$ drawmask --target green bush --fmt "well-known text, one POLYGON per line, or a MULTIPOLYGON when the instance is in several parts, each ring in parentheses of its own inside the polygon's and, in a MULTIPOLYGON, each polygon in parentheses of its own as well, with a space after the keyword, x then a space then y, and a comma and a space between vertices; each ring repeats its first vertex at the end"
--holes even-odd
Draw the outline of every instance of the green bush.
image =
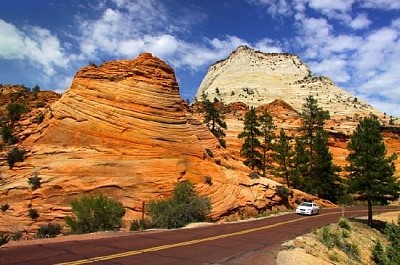
POLYGON ((121 203, 108 198, 102 195, 91 197, 85 196, 71 203, 72 209, 74 216, 69 216, 65 218, 66 223, 72 233, 78 234, 89 233, 98 231, 117 230, 122 226, 122 218, 125 213, 125 209, 121 203))
POLYGON ((2 139, 5 144, 9 144, 10 145, 14 144, 18 141, 17 137, 13 135, 13 128, 6 123, 4 121, 1 125, 1 127, 2 139))
POLYGON ((375 243, 375 244, 372 251, 372 260, 378 265, 384 265, 388 264, 388 260, 386 255, 385 250, 383 246, 379 240, 375 243))
POLYGON ((152 228, 154 228, 154 226, 152 222, 148 219, 143 219, 145 220, 139 219, 141 220, 134 220, 131 222, 130 231, 140 231, 152 228))
POLYGON ((176 185, 172 198, 165 200, 161 200, 150 202, 148 206, 148 211, 153 223, 156 227, 167 228, 177 228, 182 227, 189 223, 194 222, 205 221, 211 209, 211 204, 209 198, 199 197, 194 189, 194 185, 189 181, 185 181, 176 185))
POLYGON ((47 223, 49 224, 40 226, 36 234, 36 237, 39 238, 51 238, 55 237, 61 233, 62 228, 60 224, 54 223, 47 223))
POLYGON ((26 113, 28 110, 28 109, 25 105, 18 103, 11 103, 6 106, 7 113, 7 117, 9 120, 14 122, 19 120, 20 119, 22 114, 26 113))
POLYGON ((39 216, 39 214, 37 210, 32 208, 29 208, 28 212, 28 216, 33 220, 36 220, 39 216))
POLYGON ((41 179, 42 178, 38 177, 37 173, 34 173, 34 175, 32 177, 28 178, 28 184, 31 186, 32 190, 35 190, 41 187, 41 179))
POLYGON ((13 147, 13 149, 8 152, 6 158, 9 165, 9 168, 12 169, 16 162, 23 162, 25 158, 25 150, 21 149, 20 149, 17 147, 13 147))
POLYGON ((339 227, 340 227, 349 231, 351 230, 351 227, 346 218, 341 217, 338 222, 339 227))
POLYGON ((210 158, 213 158, 214 156, 212 150, 211 150, 207 148, 205 149, 207 154, 210 158))
POLYGON ((2 204, 0 208, 1 208, 1 210, 3 213, 7 211, 9 209, 10 205, 7 203, 6 204, 2 204))
POLYGON ((10 235, 5 233, 0 233, 0 246, 1 246, 8 243, 10 240, 10 235))

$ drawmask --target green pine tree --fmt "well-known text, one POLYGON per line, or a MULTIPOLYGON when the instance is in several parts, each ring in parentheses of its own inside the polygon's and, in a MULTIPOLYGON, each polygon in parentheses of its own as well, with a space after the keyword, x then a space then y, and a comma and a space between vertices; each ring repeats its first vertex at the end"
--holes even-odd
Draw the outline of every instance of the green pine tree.
POLYGON ((290 182, 292 181, 292 177, 294 170, 294 157, 295 153, 292 146, 291 146, 289 137, 285 133, 284 129, 281 129, 279 136, 276 141, 273 145, 273 151, 272 158, 276 165, 278 166, 273 169, 275 175, 279 177, 284 178, 286 182, 288 188, 290 188, 290 182))
POLYGON ((211 132, 218 140, 222 147, 226 148, 226 141, 225 143, 224 137, 226 136, 225 131, 227 129, 227 125, 225 121, 224 121, 219 109, 216 106, 215 101, 211 102, 203 92, 202 97, 202 104, 203 110, 205 117, 203 122, 205 123, 211 132))
POLYGON ((304 180, 307 179, 303 176, 307 176, 308 173, 309 155, 306 149, 306 146, 303 139, 300 137, 296 137, 295 140, 294 154, 293 161, 293 166, 294 168, 292 174, 292 182, 293 188, 299 189, 302 190, 306 190, 307 188, 308 182, 304 180))
POLYGON ((273 119, 271 115, 268 110, 265 110, 258 118, 260 126, 260 132, 262 140, 261 144, 262 158, 262 176, 266 178, 266 173, 267 169, 271 169, 272 159, 269 154, 269 153, 272 149, 272 142, 275 137, 274 130, 277 128, 274 124, 273 119))
POLYGON ((249 111, 247 112, 245 116, 243 132, 241 132, 238 136, 239 139, 244 139, 244 142, 241 148, 241 155, 245 157, 244 164, 249 167, 253 170, 256 168, 260 169, 262 166, 262 156, 259 151, 261 144, 258 138, 261 134, 259 128, 260 124, 259 124, 255 108, 251 107, 249 111))
POLYGON ((346 159, 350 164, 345 168, 349 174, 348 179, 349 188, 350 192, 358 194, 360 199, 368 202, 368 225, 372 226, 372 202, 378 202, 382 204, 387 204, 389 200, 395 200, 399 197, 400 183, 394 176, 395 170, 394 160, 396 159, 396 155, 387 156, 387 151, 380 130, 380 125, 378 119, 374 116, 362 119, 351 137, 347 146, 350 152, 346 159))

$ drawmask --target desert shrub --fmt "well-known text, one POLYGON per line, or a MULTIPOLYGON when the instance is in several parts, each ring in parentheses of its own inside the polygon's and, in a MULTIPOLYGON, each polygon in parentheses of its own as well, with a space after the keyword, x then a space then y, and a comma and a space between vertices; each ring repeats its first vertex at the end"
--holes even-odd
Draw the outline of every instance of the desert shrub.
POLYGON ((8 243, 10 240, 10 235, 5 233, 0 233, 0 246, 1 246, 8 243))
POLYGON ((11 236, 11 238, 13 241, 17 241, 21 239, 22 237, 22 231, 18 230, 16 230, 11 236))
POLYGON ((65 218, 66 223, 72 233, 78 234, 89 233, 99 231, 116 230, 122 227, 122 218, 125 213, 125 209, 121 203, 108 198, 102 195, 92 197, 88 196, 84 196, 78 200, 72 202, 71 205, 74 216, 69 216, 65 218))
POLYGON ((290 193, 288 188, 282 185, 278 186, 276 186, 276 194, 284 200, 287 200, 289 196, 290 193))
POLYGON ((10 205, 7 203, 6 204, 2 204, 0 208, 1 208, 1 210, 3 213, 7 211, 9 209, 10 205))
POLYGON ((33 220, 36 220, 39 216, 39 214, 37 210, 33 208, 29 208, 28 212, 28 216, 33 220))
POLYGON ((141 219, 139 220, 133 220, 131 223, 130 227, 130 231, 140 231, 152 228, 154 228, 154 226, 150 219, 141 219))
POLYGON ((6 123, 4 121, 1 125, 1 129, 2 139, 5 144, 9 144, 10 145, 14 144, 18 141, 17 137, 13 135, 13 128, 6 123))
POLYGON ((213 183, 212 182, 212 177, 207 175, 207 176, 204 177, 204 183, 210 185, 210 187, 213 183))
POLYGON ((44 100, 41 101, 36 104, 36 108, 42 108, 46 106, 44 105, 46 105, 44 100))
POLYGON ((28 110, 28 109, 25 105, 18 103, 9 103, 6 108, 7 112, 7 118, 12 121, 17 121, 20 119, 22 114, 27 112, 28 110))
POLYGON ((205 221, 211 209, 211 204, 209 198, 198 196, 194 189, 194 185, 189 181, 178 183, 174 190, 172 198, 164 200, 152 201, 148 206, 148 211, 153 223, 156 227, 167 228, 175 228, 182 227, 191 222, 205 221))
POLYGON ((351 227, 349 223, 346 218, 341 217, 338 222, 339 227, 340 227, 349 231, 351 230, 351 227))
POLYGON ((372 250, 372 259, 376 264, 380 265, 384 265, 388 264, 388 259, 386 255, 385 250, 383 246, 379 240, 375 243, 375 244, 372 250))
POLYGON ((334 251, 333 252, 329 252, 328 254, 328 258, 333 262, 338 262, 340 261, 340 257, 338 253, 334 251))
POLYGON ((43 122, 44 118, 44 114, 42 113, 40 113, 36 116, 35 121, 38 125, 39 124, 43 122))
POLYGON ((212 158, 214 157, 213 153, 210 149, 207 148, 205 149, 207 154, 210 158, 212 158))
POLYGON ((60 224, 56 223, 47 223, 49 224, 40 226, 36 234, 36 237, 39 238, 51 238, 55 237, 61 233, 62 228, 60 224))
POLYGON ((23 162, 25 157, 25 150, 23 149, 19 149, 18 147, 14 147, 13 149, 8 152, 6 158, 9 165, 10 169, 12 169, 16 162, 23 162))
POLYGON ((35 190, 41 187, 41 179, 42 178, 38 177, 37 173, 34 173, 33 176, 28 178, 28 184, 31 186, 32 190, 35 190))

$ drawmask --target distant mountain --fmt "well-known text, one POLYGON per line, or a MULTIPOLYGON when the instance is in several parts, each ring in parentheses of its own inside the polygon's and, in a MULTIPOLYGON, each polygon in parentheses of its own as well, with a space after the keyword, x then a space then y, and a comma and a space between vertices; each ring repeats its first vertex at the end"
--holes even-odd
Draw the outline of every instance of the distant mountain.
MULTIPOLYGON (((334 120, 345 120, 358 122, 358 118, 372 114, 376 115, 385 123, 389 123, 389 117, 380 111, 346 91, 335 85, 333 81, 326 77, 315 77, 307 65, 296 55, 284 53, 263 53, 245 46, 240 46, 226 58, 211 65, 196 94, 196 99, 200 100, 203 92, 211 99, 217 98, 227 104, 237 102, 242 102, 250 106, 259 106, 270 103, 277 99, 281 99, 298 111, 301 111, 304 100, 307 96, 312 95, 317 98, 320 106, 329 111, 334 120)), ((348 127, 344 121, 343 126, 348 127)), ((347 130, 343 128, 336 129, 347 130)))

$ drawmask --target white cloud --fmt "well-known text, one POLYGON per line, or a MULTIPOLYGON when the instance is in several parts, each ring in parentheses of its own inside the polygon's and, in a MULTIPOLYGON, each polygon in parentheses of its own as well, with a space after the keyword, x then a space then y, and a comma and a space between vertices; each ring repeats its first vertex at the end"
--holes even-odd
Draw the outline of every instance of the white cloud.
POLYGON ((390 9, 395 10, 400 9, 400 2, 395 0, 363 0, 361 1, 360 1, 362 5, 363 6, 367 8, 387 9, 390 9))
POLYGON ((356 29, 364 29, 366 28, 372 23, 368 18, 367 14, 363 13, 354 18, 349 24, 351 28, 356 29))
POLYGON ((19 29, 12 24, 0 19, 0 58, 12 60, 14 59, 19 60, 27 60, 35 66, 39 66, 44 72, 48 76, 55 73, 55 67, 59 67, 66 68, 69 61, 69 59, 61 45, 59 39, 55 36, 51 34, 49 30, 33 26, 26 26, 23 30, 19 29))

